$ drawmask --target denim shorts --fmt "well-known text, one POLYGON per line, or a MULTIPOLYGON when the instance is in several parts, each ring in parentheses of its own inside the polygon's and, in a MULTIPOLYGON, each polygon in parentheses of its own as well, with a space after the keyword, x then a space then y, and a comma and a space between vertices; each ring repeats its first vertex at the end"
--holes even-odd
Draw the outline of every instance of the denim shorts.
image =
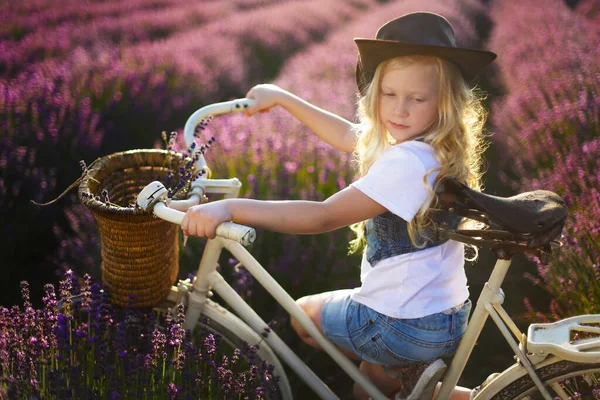
POLYGON ((456 350, 466 329, 471 307, 470 299, 461 305, 442 312, 415 319, 398 319, 379 313, 368 307, 351 299, 352 290, 334 291, 323 306, 321 314, 321 324, 324 335, 337 346, 355 353, 360 359, 370 363, 386 366, 400 366, 418 363, 452 355, 456 350))

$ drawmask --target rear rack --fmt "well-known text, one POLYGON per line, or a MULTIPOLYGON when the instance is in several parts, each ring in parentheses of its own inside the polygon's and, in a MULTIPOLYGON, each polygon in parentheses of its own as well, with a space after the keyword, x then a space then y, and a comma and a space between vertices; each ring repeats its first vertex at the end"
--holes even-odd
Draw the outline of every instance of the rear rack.
POLYGON ((577 316, 565 319, 552 323, 530 324, 528 331, 527 352, 534 357, 546 358, 550 353, 570 361, 579 362, 600 362, 600 314, 588 315, 577 316))

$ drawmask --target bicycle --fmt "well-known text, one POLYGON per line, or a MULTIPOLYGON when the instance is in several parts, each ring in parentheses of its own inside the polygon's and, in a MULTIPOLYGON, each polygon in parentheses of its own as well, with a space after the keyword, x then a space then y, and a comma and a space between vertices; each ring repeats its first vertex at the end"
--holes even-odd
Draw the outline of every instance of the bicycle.
MULTIPOLYGON (((559 241, 567 212, 562 199, 554 193, 540 190, 503 198, 476 192, 454 181, 449 181, 440 197, 441 206, 431 212, 457 215, 481 222, 486 228, 477 230, 452 230, 440 225, 439 233, 444 237, 492 250, 498 259, 488 281, 483 288, 462 340, 443 379, 437 399, 446 400, 458 381, 488 317, 496 324, 516 356, 516 363, 482 384, 475 399, 568 399, 572 390, 586 388, 585 396, 592 396, 592 390, 600 390, 600 315, 579 315, 551 323, 537 323, 530 325, 526 334, 520 331, 502 306, 504 295, 501 287, 515 253, 522 252, 544 257, 563 245, 559 241)), ((229 222, 219 226, 216 238, 207 241, 194 281, 179 281, 160 308, 164 311, 176 304, 184 304, 186 310, 184 327, 191 331, 198 325, 218 334, 232 345, 246 343, 258 345, 257 357, 273 365, 280 378, 278 398, 293 399, 288 379, 280 360, 284 361, 321 399, 338 399, 335 394, 277 335, 225 280, 215 268, 222 250, 227 249, 283 307, 287 312, 301 324, 344 371, 374 399, 385 399, 384 395, 361 374, 356 366, 320 333, 305 313, 245 247, 256 239, 255 229, 229 222), (209 298, 213 291, 236 312, 237 316, 209 298), (201 314, 209 320, 200 319, 201 314)), ((216 180, 204 175, 193 183, 188 200, 168 201, 166 188, 159 182, 150 183, 137 197, 137 204, 158 217, 180 225, 186 209, 205 200, 205 194, 223 194, 224 198, 237 197, 242 183, 236 178, 216 180)), ((242 112, 252 104, 252 99, 239 99, 204 107, 193 113, 185 124, 184 133, 187 145, 191 144, 195 127, 205 117, 234 112, 242 112)), ((207 168, 205 159, 200 156, 198 168, 207 168)))

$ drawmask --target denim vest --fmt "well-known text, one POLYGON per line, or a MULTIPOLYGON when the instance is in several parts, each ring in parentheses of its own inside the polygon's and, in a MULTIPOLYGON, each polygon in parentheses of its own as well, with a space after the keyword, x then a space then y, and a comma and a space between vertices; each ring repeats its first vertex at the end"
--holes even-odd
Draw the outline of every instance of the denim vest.
MULTIPOLYGON (((426 228, 425 233, 431 240, 427 240, 425 246, 421 248, 416 247, 411 243, 408 231, 408 224, 405 220, 389 211, 383 213, 368 220, 365 227, 365 235, 367 243, 366 252, 367 260, 373 268, 376 263, 384 259, 399 255, 423 250, 443 244, 448 240, 441 240, 436 231, 430 227, 426 228)), ((444 215, 433 219, 438 225, 444 222, 449 229, 456 229, 461 221, 461 217, 448 215, 444 215)), ((422 136, 411 140, 424 142, 424 136, 422 136)), ((422 243, 422 238, 417 242, 422 243)))
MULTIPOLYGON (((443 244, 447 239, 441 240, 436 231, 429 227, 425 231, 432 240, 427 240, 426 245, 422 248, 418 248, 411 244, 408 229, 408 223, 403 219, 388 211, 383 213, 368 220, 366 224, 366 242, 367 240, 366 255, 367 259, 373 268, 378 261, 395 256, 422 250, 443 244)), ((439 224, 446 221, 448 227, 452 229, 456 228, 460 222, 461 218, 454 216, 449 216, 434 220, 439 224)))

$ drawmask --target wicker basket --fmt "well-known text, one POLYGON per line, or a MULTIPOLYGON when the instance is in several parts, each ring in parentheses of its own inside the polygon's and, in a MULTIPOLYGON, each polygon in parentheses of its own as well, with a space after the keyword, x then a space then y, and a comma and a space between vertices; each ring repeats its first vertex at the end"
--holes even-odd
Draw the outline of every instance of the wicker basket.
POLYGON ((91 210, 98 224, 101 239, 102 281, 110 296, 111 302, 122 307, 129 306, 140 308, 153 307, 166 298, 178 275, 179 266, 178 229, 176 225, 159 219, 137 207, 131 207, 135 202, 137 194, 149 183, 156 180, 164 182, 168 171, 173 170, 176 180, 180 164, 186 161, 180 153, 163 150, 134 150, 112 154, 98 159, 92 165, 80 184, 78 194, 81 202, 91 210), (97 199, 104 189, 108 191, 109 203, 97 199))

